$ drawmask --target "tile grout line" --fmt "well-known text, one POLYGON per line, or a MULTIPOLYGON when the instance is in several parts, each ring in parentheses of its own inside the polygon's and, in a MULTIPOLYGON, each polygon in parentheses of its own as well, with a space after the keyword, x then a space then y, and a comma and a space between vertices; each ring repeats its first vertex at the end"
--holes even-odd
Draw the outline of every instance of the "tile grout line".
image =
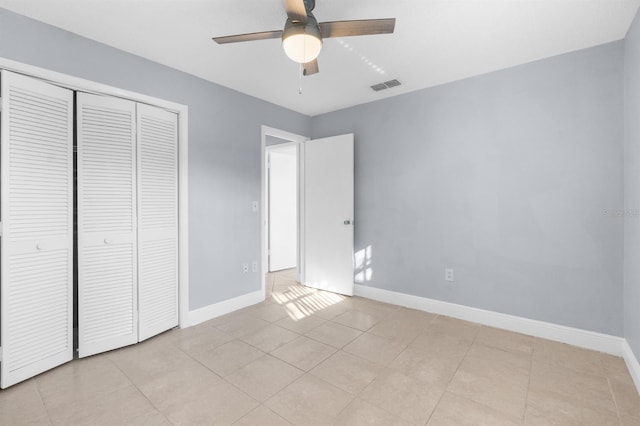
MULTIPOLYGON (((362 334, 343 346, 343 347, 337 350, 332 356, 340 352, 371 363, 380 367, 380 370, 393 369, 393 368, 389 366, 399 355, 407 349, 410 343, 404 345, 404 347, 396 357, 387 365, 381 364, 367 359, 355 354, 343 350, 347 345, 363 335, 368 333, 373 336, 380 337, 386 340, 392 340, 382 336, 378 336, 367 331, 357 330, 362 332, 362 334)), ((352 400, 344 408, 338 412, 334 418, 334 420, 340 416, 364 391, 369 386, 377 379, 378 373, 377 376, 355 394, 351 394, 351 392, 345 391, 353 396, 352 400)), ((377 407, 391 416, 402 419, 401 417, 389 411, 383 407, 377 407)), ((330 385, 339 389, 338 387, 330 383, 321 377, 311 374, 311 369, 308 373, 330 385)), ((370 404, 372 403, 363 398, 364 402, 370 404)), ((415 341, 420 334, 418 334, 411 342, 415 341)), ((438 316, 432 318, 430 322, 434 320, 438 316)), ((336 324, 343 325, 345 324, 333 323, 336 324)), ((347 327, 352 328, 351 327, 344 325, 347 327)))
MULTIPOLYGON (((274 351, 288 344, 302 336, 301 334, 285 328, 274 323, 270 324, 282 329, 290 332, 296 334, 296 337, 278 346, 272 350, 268 352, 257 346, 249 342, 245 341, 242 337, 233 339, 246 344, 264 353, 265 354, 269 354, 274 351)), ((268 326, 266 326, 253 333, 249 334, 243 337, 248 337, 253 335, 261 331, 268 326)))
POLYGON ((298 381, 304 378, 305 375, 308 375, 315 379, 319 380, 327 385, 353 396, 347 405, 334 416, 331 416, 333 421, 357 398, 358 394, 353 394, 340 388, 337 386, 320 377, 310 373, 311 369, 308 373, 303 371, 303 374, 295 379, 284 387, 268 398, 260 405, 264 405, 268 409, 272 411, 282 418, 293 425, 295 424, 291 422, 286 418, 266 405, 264 403, 277 395, 289 386, 298 381))
MULTIPOLYGON (((446 386, 443 392, 438 400, 425 424, 425 426, 429 423, 434 414, 442 400, 444 396, 448 391, 448 389, 456 375, 461 366, 466 359, 468 355, 476 341, 479 331, 479 329, 473 340, 467 349, 464 356, 460 362, 459 362, 455 372, 454 372, 446 386)), ((483 405, 485 404, 480 404, 483 405)))
MULTIPOLYGON (((303 370, 273 355, 269 352, 266 352, 250 343, 244 341, 240 338, 234 337, 234 339, 219 346, 221 346, 236 341, 244 343, 261 352, 262 352, 262 355, 256 359, 242 366, 235 369, 227 374, 228 376, 236 372, 250 364, 266 356, 270 356, 275 359, 281 361, 303 373, 300 377, 307 373, 303 370)), ((255 398, 248 394, 233 383, 227 380, 225 376, 218 374, 206 365, 186 351, 181 348, 176 346, 175 348, 211 372, 222 380, 240 391, 263 406, 263 402, 256 400, 255 398)), ((286 385, 285 388, 298 379, 297 377, 296 379, 286 385)), ((285 345, 282 345, 273 350, 276 350, 285 345)), ((295 338, 292 341, 302 336, 299 335, 295 338)))
POLYGON ((305 374, 298 379, 296 381, 302 378, 303 376, 308 374, 314 378, 319 380, 330 386, 339 390, 346 393, 352 397, 346 405, 334 416, 332 416, 332 421, 338 418, 342 412, 354 402, 362 392, 361 390, 354 394, 350 392, 340 388, 321 377, 311 374, 310 370, 309 372, 305 372, 305 374))
MULTIPOLYGON (((233 387, 239 391, 246 395, 254 401, 258 403, 258 406, 254 408, 238 419, 232 424, 234 424, 241 420, 241 419, 249 414, 260 406, 263 406, 268 409, 272 411, 269 407, 265 405, 266 400, 267 401, 293 383, 303 377, 305 373, 303 371, 303 374, 288 383, 282 388, 272 395, 268 397, 263 401, 261 401, 246 393, 245 391, 235 384, 229 381, 225 377, 221 377, 221 380, 233 387)), ((234 371, 239 371, 242 367, 234 371)), ((280 414, 276 413, 281 417, 280 414)))
POLYGON ((606 377, 609 389, 611 395, 616 409, 616 413, 620 424, 622 426, 623 424, 622 422, 620 410, 614 393, 613 390, 610 378, 607 375, 606 377))
MULTIPOLYGON (((252 396, 248 394, 243 390, 238 387, 234 384, 225 379, 225 377, 217 373, 194 357, 192 355, 181 348, 176 346, 176 349, 181 352, 194 361, 202 366, 220 379, 240 392, 246 396, 250 399, 256 402, 258 405, 250 410, 242 416, 234 421, 232 424, 237 423, 241 419, 263 404, 261 401, 259 401, 252 396)), ((262 351, 263 355, 257 359, 263 358, 267 354, 262 351)), ((235 339, 223 344, 229 343, 235 340, 242 341, 237 338, 233 338, 235 339)), ((241 367, 228 374, 231 374, 236 371, 244 367, 241 367)), ((247 365, 255 361, 255 360, 248 363, 247 365)))
MULTIPOLYGON (((272 354, 272 353, 286 345, 302 337, 309 339, 333 349, 337 349, 330 356, 321 361, 309 370, 309 371, 327 359, 332 356, 337 352, 341 350, 341 348, 335 348, 334 346, 324 343, 305 335, 306 334, 300 334, 292 330, 287 329, 279 325, 278 327, 291 332, 297 335, 296 337, 289 341, 279 346, 268 352, 266 352, 262 349, 250 343, 245 341, 240 338, 235 338, 235 339, 252 347, 264 353, 259 359, 267 355, 271 356, 271 357, 283 362, 290 366, 299 370, 304 374, 308 373, 308 372, 300 368, 277 356, 272 354)), ((253 362, 258 360, 254 360, 243 366, 236 369, 232 371, 229 375, 243 368, 253 362)), ((309 332, 320 326, 324 324, 324 323, 312 328, 309 332)), ((224 379, 224 376, 219 376, 223 379, 224 379)), ((274 326, 278 324, 273 323, 274 326)))
MULTIPOLYGON (((333 346, 316 340, 304 334, 300 334, 294 331, 278 325, 274 323, 269 323, 290 332, 296 334, 296 337, 289 341, 275 348, 271 351, 267 352, 260 348, 244 340, 240 337, 236 337, 232 340, 223 344, 223 345, 234 341, 239 341, 263 353, 258 359, 262 358, 267 355, 271 356, 273 358, 283 362, 292 367, 303 372, 303 375, 309 372, 303 370, 287 361, 272 354, 275 351, 301 337, 305 337, 318 343, 325 345, 330 348, 337 350, 329 356, 333 356, 336 352, 341 350, 341 348, 336 348, 333 346)), ((234 384, 226 380, 224 376, 218 374, 214 371, 187 352, 178 347, 177 349, 217 375, 228 383, 235 387, 234 384)), ((230 372, 228 375, 232 374, 250 364, 258 360, 256 359, 230 372)), ((309 330, 311 331, 327 322, 328 320, 309 330)), ((319 363, 316 366, 323 362, 324 360, 319 363)), ((261 331, 259 329, 255 332, 261 331)))
MULTIPOLYGON (((322 378, 313 374, 310 371, 305 374, 310 374, 314 377, 332 386, 345 392, 353 397, 347 405, 334 416, 334 420, 340 416, 355 400, 359 398, 366 388, 372 384, 379 377, 376 373, 376 377, 355 393, 344 390, 322 378)), ((338 349, 332 356, 340 352, 368 362, 376 365, 382 371, 388 369, 393 369, 392 367, 369 360, 358 355, 347 352, 342 349, 338 349)), ((389 411, 383 407, 376 407, 378 408, 391 416, 404 420, 404 419, 396 414, 389 411)), ((373 404, 365 399, 361 400, 367 403, 373 404)), ((402 352, 407 348, 406 347, 400 352, 402 352)))
POLYGON ((532 350, 530 358, 529 375, 528 374, 527 390, 525 400, 525 404, 522 421, 521 424, 524 424, 526 417, 528 407, 529 399, 529 395, 531 383, 531 378, 533 370, 533 360, 535 352, 535 338, 534 338, 532 346, 532 350))
MULTIPOLYGON (((350 328, 353 330, 359 331, 361 334, 346 343, 341 347, 337 347, 327 343, 323 342, 318 339, 308 335, 306 333, 304 334, 302 335, 319 343, 321 343, 327 345, 334 348, 338 350, 341 350, 355 340, 365 333, 360 330, 354 329, 350 327, 346 326, 344 327, 350 328)), ((308 333, 318 328, 323 325, 325 325, 327 321, 328 322, 330 322, 335 325, 341 325, 343 324, 336 323, 328 319, 325 323, 321 324, 318 326, 312 329, 307 332, 308 333)))
MULTIPOLYGON (((223 380, 225 380, 223 376, 217 373, 198 359, 194 357, 191 353, 185 350, 178 346, 174 346, 174 348, 181 352, 192 360, 206 369, 216 376, 223 380)), ((220 347, 235 341, 239 341, 246 344, 252 346, 245 342, 244 342, 238 338, 233 337, 233 339, 218 346, 214 350, 220 347)), ((232 371, 230 374, 234 372, 240 368, 232 371)), ((264 356, 263 354, 260 358, 264 356)))
POLYGON ((292 426, 294 426, 293 424, 283 417, 267 406, 263 403, 259 403, 259 405, 251 410, 247 413, 232 423, 231 426, 238 424, 241 420, 247 417, 253 412, 257 410, 258 408, 263 407, 276 415, 292 426))
MULTIPOLYGON (((381 370, 391 369, 397 370, 390 366, 400 355, 423 333, 419 333, 411 342, 407 343, 400 353, 387 365, 380 364, 366 359, 356 354, 351 353, 343 350, 344 347, 338 351, 343 352, 348 355, 354 356, 355 357, 372 363, 381 366, 381 370)), ((379 377, 376 377, 364 387, 356 393, 354 399, 342 410, 338 413, 337 417, 357 398, 363 393, 365 389, 373 383, 379 377)), ((389 411, 383 407, 377 407, 386 413, 396 418, 404 419, 396 414, 389 411)), ((428 323, 427 327, 424 327, 426 331, 430 326, 433 321, 441 315, 435 314, 428 323)), ((388 340, 392 340, 385 337, 381 336, 376 336, 388 340)), ((370 404, 372 403, 364 399, 362 400, 370 404)), ((367 332, 369 331, 364 331, 361 336, 367 332)), ((402 374, 405 374, 399 370, 402 374)), ((374 335, 373 333, 368 333, 374 335)), ((434 409, 435 412, 435 406, 434 409)))
MULTIPOLYGON (((382 370, 390 369, 397 370, 390 366, 409 346, 411 344, 419 337, 421 333, 420 333, 410 342, 405 344, 404 348, 400 352, 388 365, 379 364, 379 363, 368 360, 356 354, 353 354, 342 349, 338 351, 344 353, 380 366, 382 370)), ((354 399, 342 410, 336 416, 336 418, 352 403, 363 393, 365 389, 373 383, 379 377, 376 377, 364 387, 356 393, 354 399)), ((396 414, 389 411, 383 407, 377 407, 386 413, 396 418, 404 419, 396 414)), ((428 329, 431 324, 439 315, 436 314, 429 322, 425 330, 428 329)), ((383 338, 387 340, 392 340, 382 336, 377 336, 383 338)), ((372 403, 364 399, 362 400, 370 404, 372 403)), ((369 333, 366 331, 364 331, 362 334, 369 333)), ((370 332, 369 334, 376 336, 376 335, 370 332)), ((405 374, 399 370, 402 374, 405 374)), ((435 406, 434 409, 435 412, 435 406)))
MULTIPOLYGON (((150 404, 159 414, 161 414, 164 419, 170 424, 175 425, 172 421, 167 418, 163 411, 158 408, 147 396, 138 386, 115 361, 112 360, 107 356, 104 357, 115 366, 127 379, 136 389, 150 404)), ((137 416, 140 417, 142 416, 137 416)))
POLYGON ((48 408, 41 393, 40 388, 37 381, 37 376, 30 379, 34 381, 34 384, 40 400, 51 425, 54 426, 54 423, 48 408))

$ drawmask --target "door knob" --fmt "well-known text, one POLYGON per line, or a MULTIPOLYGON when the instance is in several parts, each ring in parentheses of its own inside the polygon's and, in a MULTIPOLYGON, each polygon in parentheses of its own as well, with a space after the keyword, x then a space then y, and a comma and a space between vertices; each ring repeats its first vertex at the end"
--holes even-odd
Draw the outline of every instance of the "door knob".
POLYGON ((342 223, 344 223, 344 225, 349 225, 351 224, 351 220, 346 220, 342 223))

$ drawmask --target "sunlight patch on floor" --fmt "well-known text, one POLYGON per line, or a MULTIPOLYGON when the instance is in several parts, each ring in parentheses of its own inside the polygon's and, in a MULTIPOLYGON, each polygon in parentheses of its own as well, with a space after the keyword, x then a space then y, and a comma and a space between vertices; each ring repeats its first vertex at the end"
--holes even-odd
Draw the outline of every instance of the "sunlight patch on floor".
POLYGON ((271 296, 275 302, 285 307, 287 313, 292 320, 297 321, 301 320, 321 310, 337 304, 346 299, 346 297, 338 294, 323 291, 306 287, 294 281, 289 281, 292 283, 287 286, 287 290, 282 292, 274 290, 271 296))

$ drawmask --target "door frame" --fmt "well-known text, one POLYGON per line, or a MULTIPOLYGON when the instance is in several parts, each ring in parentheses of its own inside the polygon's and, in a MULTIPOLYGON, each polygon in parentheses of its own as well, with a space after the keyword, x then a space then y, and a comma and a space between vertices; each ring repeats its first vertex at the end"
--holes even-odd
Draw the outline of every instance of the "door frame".
POLYGON ((188 106, 100 83, 26 64, 0 57, 0 69, 36 78, 52 84, 76 91, 80 91, 92 94, 104 95, 126 99, 155 106, 178 114, 178 223, 179 245, 178 273, 179 299, 178 307, 179 311, 179 328, 190 327, 189 312, 189 264, 188 249, 189 245, 188 204, 188 106))
POLYGON ((260 228, 261 230, 261 266, 260 270, 261 288, 263 298, 266 298, 266 274, 269 271, 267 253, 268 243, 267 235, 268 229, 268 200, 267 193, 268 189, 266 136, 272 136, 281 139, 287 140, 291 143, 297 145, 297 178, 298 197, 297 201, 298 207, 297 217, 298 243, 297 252, 298 260, 296 269, 298 282, 304 275, 304 264, 303 260, 304 242, 303 223, 304 213, 303 209, 304 191, 304 172, 302 159, 304 155, 304 142, 310 140, 309 137, 300 135, 263 125, 261 129, 261 220, 260 228))

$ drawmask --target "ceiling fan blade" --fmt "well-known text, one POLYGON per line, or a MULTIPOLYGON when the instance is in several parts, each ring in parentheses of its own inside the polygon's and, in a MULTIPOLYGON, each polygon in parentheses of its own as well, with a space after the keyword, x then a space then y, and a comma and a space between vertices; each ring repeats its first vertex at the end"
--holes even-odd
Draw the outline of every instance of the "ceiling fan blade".
POLYGON ((307 63, 303 64, 303 76, 307 76, 315 74, 319 72, 319 68, 317 59, 314 60, 307 63))
POLYGON ((307 12, 305 7, 304 0, 284 0, 285 6, 286 11, 289 19, 294 22, 298 22, 307 23, 307 12))
POLYGON ((396 18, 389 18, 387 19, 355 20, 345 21, 324 22, 319 24, 320 30, 323 38, 342 37, 365 35, 384 34, 389 34, 394 32, 396 18))
POLYGON ((217 43, 220 44, 224 44, 241 42, 270 39, 277 38, 282 38, 282 31, 278 30, 279 31, 271 31, 251 33, 228 36, 219 37, 215 37, 211 38, 217 43))

